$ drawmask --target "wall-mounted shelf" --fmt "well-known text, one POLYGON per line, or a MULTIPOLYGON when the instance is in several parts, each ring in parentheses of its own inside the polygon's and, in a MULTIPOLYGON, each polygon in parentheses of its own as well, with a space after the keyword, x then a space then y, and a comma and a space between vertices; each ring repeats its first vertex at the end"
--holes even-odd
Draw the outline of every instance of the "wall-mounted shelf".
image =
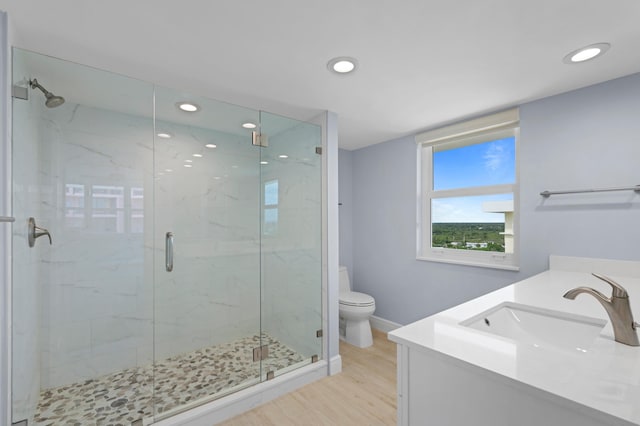
POLYGON ((636 185, 629 187, 606 188, 596 189, 573 190, 557 191, 551 191, 545 190, 547 191, 540 192, 540 195, 546 198, 552 195, 567 194, 590 193, 601 192, 624 191, 634 191, 640 194, 640 185, 636 185))

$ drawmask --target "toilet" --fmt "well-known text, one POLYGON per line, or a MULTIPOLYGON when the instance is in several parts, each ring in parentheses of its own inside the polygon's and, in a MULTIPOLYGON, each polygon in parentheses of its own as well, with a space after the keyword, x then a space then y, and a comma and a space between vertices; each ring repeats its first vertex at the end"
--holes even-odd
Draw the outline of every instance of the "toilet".
POLYGON ((348 343, 361 348, 366 348, 373 344, 371 328, 369 319, 375 310, 375 299, 371 296, 363 293, 351 291, 348 271, 346 267, 340 265, 339 272, 339 314, 341 326, 340 338, 348 343))

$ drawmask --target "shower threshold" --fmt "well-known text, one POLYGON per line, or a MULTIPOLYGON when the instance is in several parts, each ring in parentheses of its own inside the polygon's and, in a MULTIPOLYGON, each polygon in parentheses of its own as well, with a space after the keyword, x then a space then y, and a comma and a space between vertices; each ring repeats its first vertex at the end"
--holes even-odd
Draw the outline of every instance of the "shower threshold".
POLYGON ((40 426, 67 425, 117 425, 128 426, 137 420, 155 418, 163 418, 224 396, 257 383, 265 379, 267 371, 282 372, 304 364, 305 357, 263 332, 262 339, 257 335, 245 337, 231 342, 201 349, 166 359, 147 366, 128 369, 100 377, 42 391, 34 418, 34 424, 40 426), (261 362, 253 362, 251 350, 261 344, 269 344, 269 356, 261 362))

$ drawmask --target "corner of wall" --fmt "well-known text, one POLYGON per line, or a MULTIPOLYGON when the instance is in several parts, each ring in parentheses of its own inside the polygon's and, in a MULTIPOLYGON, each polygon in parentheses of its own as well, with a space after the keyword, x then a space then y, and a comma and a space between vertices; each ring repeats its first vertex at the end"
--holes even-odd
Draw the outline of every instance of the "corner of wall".
MULTIPOLYGON (((339 219, 338 204, 339 200, 338 187, 338 118, 336 113, 326 112, 326 155, 324 159, 326 163, 327 191, 326 205, 327 213, 327 260, 326 264, 327 280, 327 323, 329 335, 328 340, 327 356, 330 360, 339 355, 339 334, 338 301, 339 284, 338 279, 339 257, 339 219)), ((329 363, 329 374, 333 374, 332 369, 333 363, 329 363)))

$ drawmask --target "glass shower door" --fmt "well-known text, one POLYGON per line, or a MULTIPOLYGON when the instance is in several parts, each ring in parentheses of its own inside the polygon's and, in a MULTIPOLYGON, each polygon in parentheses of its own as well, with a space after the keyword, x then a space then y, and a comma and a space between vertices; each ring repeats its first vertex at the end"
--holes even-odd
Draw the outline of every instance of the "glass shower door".
POLYGON ((272 114, 261 112, 261 139, 267 143, 262 149, 260 176, 261 190, 261 207, 262 323, 263 339, 269 347, 269 356, 262 365, 268 379, 322 358, 322 305, 321 301, 322 283, 321 267, 322 263, 321 212, 321 128, 316 125, 272 114))
POLYGON ((128 424, 151 415, 152 393, 150 370, 152 359, 152 214, 150 210, 153 191, 152 120, 153 85, 133 79, 18 49, 13 50, 13 84, 20 96, 13 97, 13 202, 16 221, 13 227, 12 422, 27 421, 29 425, 76 424, 89 425, 128 424), (67 101, 54 108, 46 107, 44 94, 28 86, 32 78, 67 101), (51 240, 44 234, 29 244, 29 217, 34 218, 36 225, 49 231, 51 240))
POLYGON ((260 345, 260 273, 259 172, 260 148, 252 145, 251 130, 241 127, 244 122, 258 123, 259 116, 256 111, 202 98, 197 99, 169 89, 156 88, 155 157, 155 251, 156 257, 155 280, 154 397, 156 418, 168 416, 259 382, 261 373, 259 351, 260 345), (186 100, 197 106, 197 112, 184 112, 177 105, 186 100))

